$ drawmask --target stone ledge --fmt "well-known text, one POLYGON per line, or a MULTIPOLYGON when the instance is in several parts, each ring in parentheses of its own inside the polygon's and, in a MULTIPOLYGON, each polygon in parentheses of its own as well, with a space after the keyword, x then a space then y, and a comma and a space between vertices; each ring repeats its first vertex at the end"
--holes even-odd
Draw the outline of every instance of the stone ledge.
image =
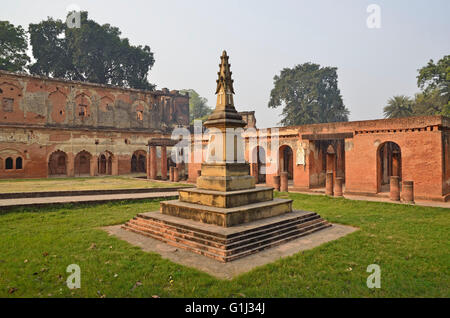
POLYGON ((270 201, 254 203, 232 208, 222 208, 178 201, 180 200, 165 201, 161 202, 160 207, 161 213, 195 221, 226 227, 234 226, 240 224, 278 215, 291 212, 292 210, 292 200, 288 199, 277 199, 270 201))
POLYGON ((189 189, 179 189, 180 201, 185 202, 210 206, 225 208, 229 208, 241 206, 253 203, 270 201, 273 200, 273 187, 257 187, 253 189, 249 189, 232 191, 215 191, 197 188, 189 189))

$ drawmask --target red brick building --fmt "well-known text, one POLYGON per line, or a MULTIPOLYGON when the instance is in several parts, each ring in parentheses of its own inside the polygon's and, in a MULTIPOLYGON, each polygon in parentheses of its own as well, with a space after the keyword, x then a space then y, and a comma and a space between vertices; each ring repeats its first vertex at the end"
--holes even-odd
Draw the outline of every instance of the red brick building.
POLYGON ((189 96, 165 89, 153 92, 144 90, 126 89, 103 85, 25 75, 0 71, 0 178, 31 178, 57 176, 102 175, 115 175, 133 172, 145 172, 147 165, 148 142, 153 138, 170 138, 172 129, 177 126, 187 126, 189 122, 189 96))
MULTIPOLYGON (((288 172, 291 189, 308 190, 325 187, 326 171, 333 172, 333 178, 342 177, 344 184, 344 193, 353 194, 387 196, 389 192, 389 184, 390 176, 399 176, 400 181, 414 181, 414 196, 419 199, 446 201, 450 196, 450 119, 442 116, 431 116, 427 117, 416 117, 307 125, 292 127, 273 128, 265 130, 248 131, 245 135, 246 152, 245 157, 251 164, 251 173, 259 183, 273 184, 273 177, 283 171, 288 172), (272 137, 278 128, 278 141, 272 137)), ((189 179, 194 182, 201 164, 193 163, 189 165, 189 179)), ((205 157, 207 139, 203 139, 203 157, 205 157)))

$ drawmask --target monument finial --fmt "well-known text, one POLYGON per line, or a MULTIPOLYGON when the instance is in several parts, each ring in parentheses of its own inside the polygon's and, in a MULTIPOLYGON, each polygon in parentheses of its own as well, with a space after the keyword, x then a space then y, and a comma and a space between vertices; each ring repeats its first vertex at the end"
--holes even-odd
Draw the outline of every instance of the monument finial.
POLYGON ((217 124, 228 127, 243 127, 247 124, 242 119, 242 118, 237 112, 234 106, 234 99, 233 94, 235 94, 233 84, 232 73, 230 69, 229 57, 224 49, 220 58, 222 63, 218 64, 220 68, 218 74, 217 85, 215 94, 217 95, 216 107, 213 113, 209 116, 208 120, 203 124, 206 126, 216 126, 217 124))

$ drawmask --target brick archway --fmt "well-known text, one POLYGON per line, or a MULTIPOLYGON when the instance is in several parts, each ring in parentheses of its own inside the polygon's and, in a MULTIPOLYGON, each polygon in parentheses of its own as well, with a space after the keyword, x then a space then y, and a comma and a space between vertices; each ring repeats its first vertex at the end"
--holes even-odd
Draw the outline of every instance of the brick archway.
POLYGON ((75 167, 74 165, 75 176, 88 175, 90 175, 91 164, 92 156, 89 152, 82 150, 84 151, 79 152, 75 157, 75 167))
POLYGON ((113 154, 109 151, 105 151, 98 156, 98 174, 101 175, 112 175, 112 170, 113 154))
POLYGON ((146 161, 147 159, 147 155, 146 151, 142 150, 138 150, 133 153, 131 160, 131 172, 141 172, 145 173, 147 170, 147 165, 146 161))
POLYGON ((401 182, 402 176, 402 166, 401 147, 396 143, 391 141, 387 141, 380 144, 377 149, 377 192, 388 192, 390 189, 390 176, 398 176, 401 182))
POLYGON ((288 172, 288 179, 293 179, 294 167, 293 155, 293 151, 291 147, 288 145, 281 145, 279 149, 279 173, 284 172, 288 172))
POLYGON ((67 175, 67 154, 64 152, 59 150, 54 152, 49 156, 48 163, 48 176, 65 175, 67 175))

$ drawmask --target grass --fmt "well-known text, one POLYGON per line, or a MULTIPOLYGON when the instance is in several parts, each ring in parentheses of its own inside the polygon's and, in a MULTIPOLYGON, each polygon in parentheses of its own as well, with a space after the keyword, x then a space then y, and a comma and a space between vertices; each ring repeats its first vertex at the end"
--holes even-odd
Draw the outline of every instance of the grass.
POLYGON ((0 180, 0 193, 34 192, 78 190, 102 190, 121 189, 169 187, 183 186, 187 184, 166 182, 150 181, 146 179, 142 179, 129 176, 106 176, 104 177, 84 177, 62 178, 34 179, 8 179, 0 180))
POLYGON ((449 297, 450 282, 449 277, 449 214, 447 209, 348 200, 301 194, 288 194, 294 201, 294 208, 315 211, 332 222, 356 226, 361 229, 340 239, 257 268, 232 280, 220 280, 194 269, 173 263, 153 253, 147 253, 104 232, 98 227, 123 223, 138 213, 158 209, 158 201, 112 203, 93 206, 65 206, 37 209, 20 209, 0 215, 0 297, 149 297, 156 295, 163 297, 449 297), (81 289, 69 290, 66 286, 66 266, 74 263, 81 267, 81 289), (381 268, 381 289, 369 289, 366 285, 368 264, 378 264, 381 268))

